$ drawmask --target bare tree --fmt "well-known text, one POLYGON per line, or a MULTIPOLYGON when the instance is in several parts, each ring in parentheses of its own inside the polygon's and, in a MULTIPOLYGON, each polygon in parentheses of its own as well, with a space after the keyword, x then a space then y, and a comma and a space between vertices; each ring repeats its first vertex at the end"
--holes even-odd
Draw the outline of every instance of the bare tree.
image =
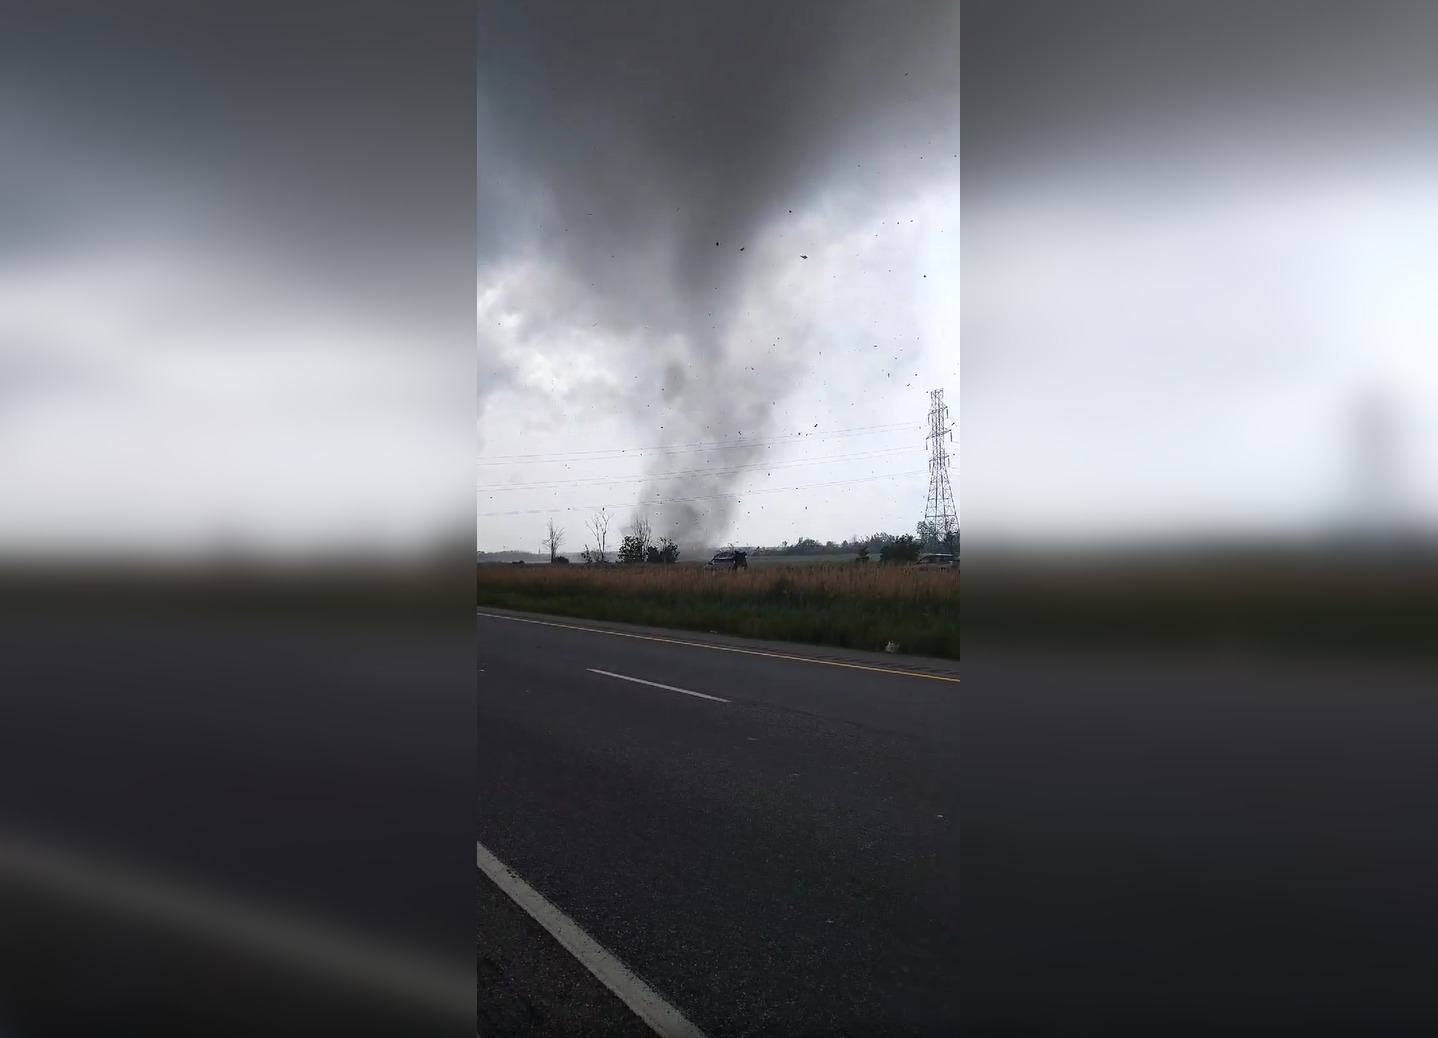
POLYGON ((549 553, 550 563, 554 562, 562 544, 565 533, 564 529, 556 526, 552 518, 547 524, 547 534, 542 544, 549 553))
POLYGON ((631 534, 639 538, 641 547, 646 551, 653 544, 652 529, 650 521, 647 516, 635 516, 630 528, 631 534))
POLYGON ((613 517, 602 507, 589 519, 586 525, 595 538, 596 548, 593 554, 593 561, 601 562, 607 562, 607 542, 608 530, 613 517))

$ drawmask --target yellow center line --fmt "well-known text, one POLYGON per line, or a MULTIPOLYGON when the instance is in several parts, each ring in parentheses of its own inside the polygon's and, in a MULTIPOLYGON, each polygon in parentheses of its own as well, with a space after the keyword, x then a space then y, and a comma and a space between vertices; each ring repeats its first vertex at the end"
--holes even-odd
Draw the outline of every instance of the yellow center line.
POLYGON ((602 629, 477 611, 477 615, 487 617, 635 639, 704 648, 722 651, 826 665, 867 671, 958 683, 960 678, 917 671, 858 664, 826 659, 696 642, 679 639, 602 629))

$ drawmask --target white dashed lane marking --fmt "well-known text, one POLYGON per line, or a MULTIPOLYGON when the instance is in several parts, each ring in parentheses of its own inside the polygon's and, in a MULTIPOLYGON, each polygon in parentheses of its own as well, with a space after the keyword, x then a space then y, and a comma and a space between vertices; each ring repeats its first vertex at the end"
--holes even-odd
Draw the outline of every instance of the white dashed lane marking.
POLYGON ((730 703, 730 700, 700 692, 685 689, 644 679, 633 677, 594 668, 587 668, 590 672, 613 678, 658 688, 695 697, 723 703, 730 703))

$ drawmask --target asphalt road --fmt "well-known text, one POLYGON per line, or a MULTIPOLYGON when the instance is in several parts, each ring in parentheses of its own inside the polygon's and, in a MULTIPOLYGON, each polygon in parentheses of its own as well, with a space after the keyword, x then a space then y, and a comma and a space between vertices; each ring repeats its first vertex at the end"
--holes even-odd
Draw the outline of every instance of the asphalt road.
MULTIPOLYGON (((947 1034, 956 1028, 958 971, 958 666, 929 660, 926 673, 898 673, 899 659, 658 631, 651 640, 506 618, 482 609, 478 624, 478 840, 714 1038, 732 1035, 947 1034), (827 663, 677 644, 690 640, 829 659, 827 663), (609 675, 620 675, 728 700, 706 699, 609 675)), ((634 1018, 480 878, 480 1025, 483 1033, 633 1033, 634 1018)))
MULTIPOLYGON (((541 624, 479 618, 479 840, 712 1035, 962 1034, 1438 1034, 1438 895, 1438 678, 1431 664, 1205 653, 1061 652, 966 643, 963 683, 675 644, 691 640, 888 667, 900 661, 652 630, 652 640, 567 629, 558 617, 541 624), (728 699, 726 704, 595 673, 596 669, 728 699)), ((481 908, 481 1010, 533 993, 522 1014, 493 1012, 488 1033, 620 1033, 634 1021, 542 933, 517 937, 505 900, 481 908)))
POLYGON ((964 964, 961 989, 965 1034, 1438 1034, 1438 895, 1438 674, 1430 661, 1246 656, 1236 652, 1056 651, 969 641, 965 645, 963 789, 964 964))
POLYGON ((0 1028, 31 1035, 93 1033, 463 1033, 468 1030, 473 883, 467 821, 472 798, 473 656, 467 621, 435 627, 344 620, 324 622, 60 612, 53 610, 0 615, 0 1028), (382 985, 344 956, 330 956, 333 970, 274 953, 302 945, 309 935, 331 943, 362 939, 385 954, 440 967, 459 997, 378 1000, 382 985), (69 876, 44 856, 79 867, 69 876))

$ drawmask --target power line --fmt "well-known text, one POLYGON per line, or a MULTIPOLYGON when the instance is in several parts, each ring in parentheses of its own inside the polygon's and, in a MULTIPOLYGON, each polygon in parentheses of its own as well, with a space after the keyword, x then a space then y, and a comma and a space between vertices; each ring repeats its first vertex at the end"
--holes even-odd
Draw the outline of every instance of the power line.
POLYGON ((479 491, 549 489, 657 481, 687 478, 695 476, 719 476, 766 469, 770 470, 805 466, 830 462, 859 461, 921 452, 924 448, 914 447, 881 449, 853 454, 824 456, 819 458, 802 459, 780 462, 757 462, 723 468, 690 469, 635 477, 578 477, 566 480, 550 480, 530 483, 508 484, 502 483, 477 485, 479 491))
MULTIPOLYGON (((639 508, 675 503, 689 503, 701 501, 745 497, 764 494, 782 493, 869 482, 925 474, 927 470, 916 470, 906 472, 894 473, 789 487, 719 494, 685 498, 654 498, 639 502, 639 508)), ((560 512, 590 511, 603 507, 622 508, 626 506, 612 503, 559 507, 477 513, 477 517, 490 517, 547 514, 560 512)))
POLYGON ((606 460, 619 458, 706 452, 710 451, 774 446, 801 441, 826 440, 858 435, 875 435, 887 432, 914 431, 921 427, 911 422, 828 431, 821 433, 807 433, 803 432, 764 437, 753 437, 719 441, 706 441, 624 449, 613 448, 604 450, 497 456, 476 460, 479 466, 507 465, 522 461, 532 464, 558 463, 570 460, 606 460))

